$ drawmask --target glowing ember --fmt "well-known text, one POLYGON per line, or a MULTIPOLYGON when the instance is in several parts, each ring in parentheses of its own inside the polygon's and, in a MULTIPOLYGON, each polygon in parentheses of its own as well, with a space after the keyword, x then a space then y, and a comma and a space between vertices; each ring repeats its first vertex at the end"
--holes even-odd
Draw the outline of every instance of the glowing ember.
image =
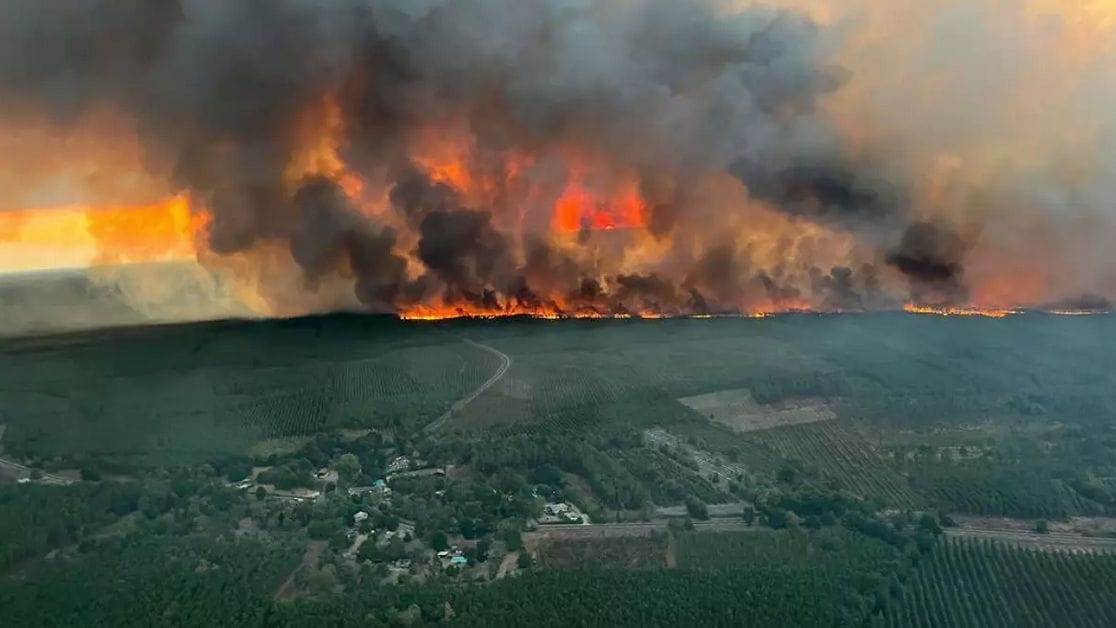
POLYGON ((1011 309, 946 306, 931 306, 908 303, 902 308, 906 313, 925 314, 943 316, 972 316, 994 318, 1003 318, 1021 313, 1020 310, 1011 309))

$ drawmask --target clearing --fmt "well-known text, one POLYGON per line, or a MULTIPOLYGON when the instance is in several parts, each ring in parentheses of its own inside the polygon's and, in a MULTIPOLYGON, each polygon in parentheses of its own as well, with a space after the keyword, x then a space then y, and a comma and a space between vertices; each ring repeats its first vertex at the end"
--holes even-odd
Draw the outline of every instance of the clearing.
POLYGON ((815 398, 801 398, 793 400, 787 400, 772 404, 761 404, 755 401, 750 390, 741 388, 679 398, 679 402, 702 415, 733 430, 740 432, 751 432, 783 426, 834 420, 836 416, 826 400, 815 398))

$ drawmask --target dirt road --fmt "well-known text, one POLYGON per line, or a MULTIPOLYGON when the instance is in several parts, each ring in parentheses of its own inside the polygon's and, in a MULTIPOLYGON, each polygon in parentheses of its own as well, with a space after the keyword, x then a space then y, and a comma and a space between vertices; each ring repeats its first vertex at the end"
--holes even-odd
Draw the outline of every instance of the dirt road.
POLYGON ((1090 537, 1077 534, 1058 533, 1054 532, 1044 533, 1030 532, 1007 528, 996 529, 990 528, 945 528, 945 534, 950 537, 985 539, 1038 549, 1052 551, 1065 551, 1077 553, 1116 553, 1116 538, 1090 537))
POLYGON ((495 579, 503 579, 516 565, 520 552, 514 551, 506 554, 502 560, 495 575, 495 579))
MULTIPOLYGON (((31 468, 11 460, 0 458, 0 467, 22 478, 29 478, 34 470, 31 468)), ((68 485, 74 483, 71 479, 49 473, 41 472, 41 478, 36 482, 44 484, 55 484, 68 485)))
POLYGON ((425 427, 423 431, 428 434, 440 429, 445 422, 500 380, 511 366, 512 360, 508 355, 490 346, 467 339, 464 341, 470 345, 496 355, 501 360, 501 364, 491 377, 467 395, 453 403, 449 409, 436 419, 425 427))
POLYGON ((317 568, 320 556, 326 545, 325 541, 320 541, 315 540, 309 542, 302 560, 292 571, 289 575, 273 594, 273 598, 277 600, 288 599, 292 599, 297 596, 296 577, 299 572, 303 570, 311 570, 317 568))
MULTIPOLYGON (((669 523, 665 520, 646 522, 612 523, 577 525, 544 525, 535 530, 524 535, 525 543, 530 544, 545 539, 592 538, 634 536, 647 536, 654 532, 666 532, 669 528, 669 523)), ((758 526, 748 526, 741 520, 713 520, 709 521, 692 522, 694 529, 705 531, 744 531, 761 532, 769 529, 758 526)))

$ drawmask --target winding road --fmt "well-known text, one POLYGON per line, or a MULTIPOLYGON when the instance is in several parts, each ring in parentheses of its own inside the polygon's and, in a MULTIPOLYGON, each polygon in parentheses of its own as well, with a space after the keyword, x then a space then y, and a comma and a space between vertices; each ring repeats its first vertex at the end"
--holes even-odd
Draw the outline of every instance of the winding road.
POLYGON ((465 338, 466 343, 470 345, 496 355, 502 362, 494 374, 487 380, 467 395, 456 401, 440 416, 424 428, 423 432, 428 434, 436 431, 442 427, 447 420, 500 380, 505 374, 512 364, 512 359, 507 355, 493 347, 465 338))

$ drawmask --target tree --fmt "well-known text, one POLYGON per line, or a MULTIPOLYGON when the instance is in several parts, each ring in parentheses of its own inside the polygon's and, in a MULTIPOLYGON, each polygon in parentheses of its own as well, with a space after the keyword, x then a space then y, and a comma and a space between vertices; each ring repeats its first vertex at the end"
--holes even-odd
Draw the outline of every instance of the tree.
POLYGON ((756 516, 756 512, 754 507, 750 506, 744 506, 742 516, 744 521, 748 526, 752 526, 754 522, 756 516))
POLYGON ((255 492, 256 499, 260 501, 266 499, 267 495, 267 490, 262 486, 258 486, 255 492))
POLYGON ((792 466, 787 464, 780 468, 777 474, 777 478, 780 482, 788 484, 794 484, 797 477, 796 469, 792 466))
POLYGON ((334 467, 338 474, 339 482, 346 486, 351 486, 353 482, 361 472, 361 465, 359 460, 354 454, 346 453, 338 457, 334 464, 334 467))
POLYGON ((930 514, 924 514, 920 517, 919 524, 920 528, 936 536, 941 534, 942 530, 938 519, 930 514))
POLYGON ((384 555, 387 560, 392 561, 402 559, 405 555, 405 548, 401 539, 397 536, 392 539, 384 549, 384 555))
POLYGON ((327 540, 339 527, 336 521, 330 520, 318 520, 310 523, 307 529, 307 533, 310 538, 318 540, 327 540))
POLYGON ((530 569, 533 565, 533 560, 529 553, 524 551, 519 554, 516 561, 517 567, 520 569, 530 569))
POLYGON ((1044 534, 1049 532, 1049 522, 1045 519, 1038 519, 1035 523, 1035 531, 1044 534))
POLYGON ((431 547, 437 551, 442 551, 450 549, 446 533, 442 531, 435 531, 431 534, 430 541, 431 547))
POLYGON ((695 519, 701 520, 705 520, 709 519, 708 509, 705 503, 698 499, 691 497, 686 500, 686 508, 689 515, 695 519))
POLYGON ((369 538, 362 543, 358 549, 357 554, 358 558, 363 561, 377 562, 381 562, 382 558, 381 554, 376 546, 375 539, 369 538))
POLYGON ((101 481, 101 474, 96 468, 90 465, 83 465, 80 470, 80 476, 83 481, 101 481))
POLYGON ((518 551, 523 547, 522 536, 520 530, 514 527, 507 527, 501 534, 501 539, 506 543, 508 551, 518 551))
POLYGON ((238 461, 230 464, 225 470, 225 476, 231 483, 246 478, 251 474, 252 470, 251 463, 238 461))
POLYGON ((561 487, 562 481, 561 472, 554 464, 544 463, 534 468, 531 473, 531 481, 538 484, 545 484, 557 487, 561 487))
POLYGON ((774 529, 779 529, 786 528, 789 523, 789 516, 786 510, 779 508, 773 508, 767 512, 767 522, 770 527, 774 529))

